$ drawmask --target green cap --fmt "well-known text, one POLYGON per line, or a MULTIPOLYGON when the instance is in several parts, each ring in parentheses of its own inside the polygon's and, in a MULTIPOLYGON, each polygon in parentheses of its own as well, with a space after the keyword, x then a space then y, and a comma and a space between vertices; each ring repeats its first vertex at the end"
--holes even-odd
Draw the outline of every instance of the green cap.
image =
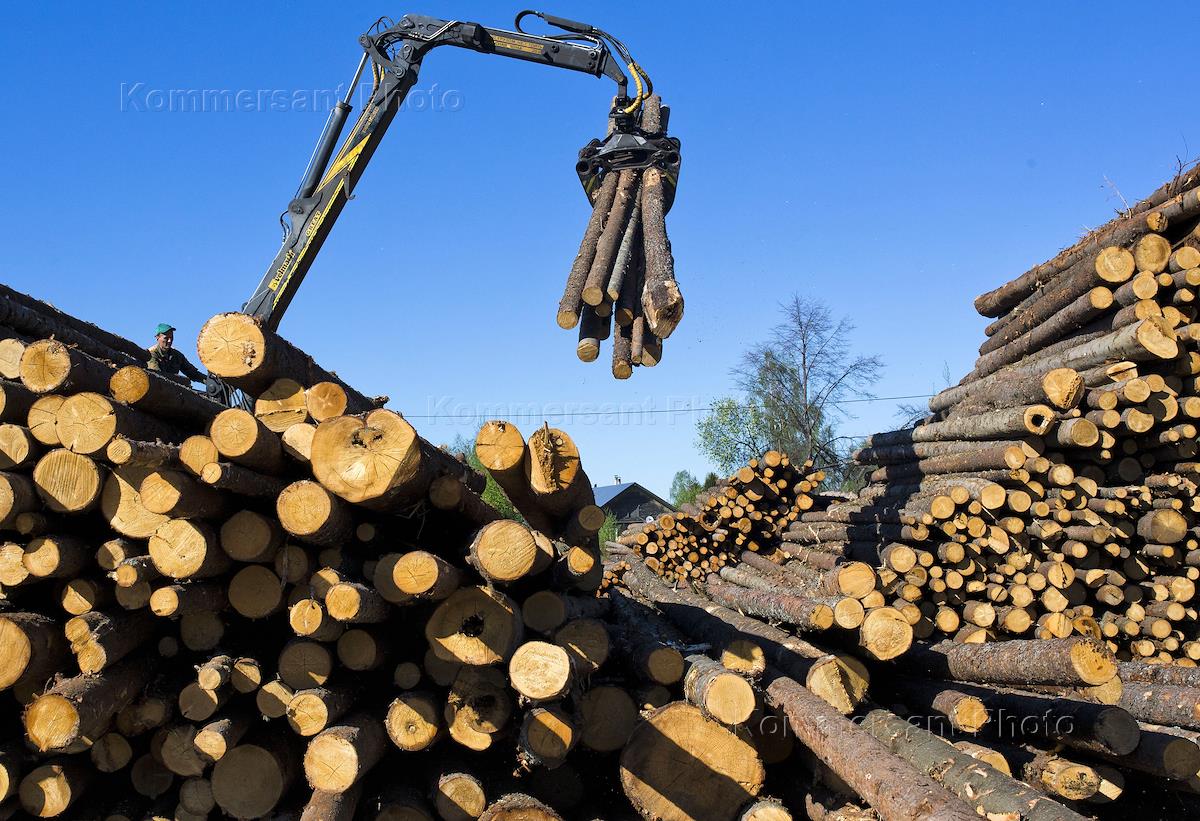
POLYGON ((159 323, 155 331, 155 336, 159 335, 174 332, 176 329, 172 326, 166 323, 159 323))

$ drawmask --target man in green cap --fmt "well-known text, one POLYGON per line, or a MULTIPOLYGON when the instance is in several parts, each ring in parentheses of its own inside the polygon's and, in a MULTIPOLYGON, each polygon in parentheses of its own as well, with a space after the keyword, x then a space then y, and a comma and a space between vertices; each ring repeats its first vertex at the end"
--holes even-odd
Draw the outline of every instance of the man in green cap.
POLYGON ((149 349, 149 356, 148 369, 172 377, 178 377, 180 373, 192 381, 197 382, 205 382, 206 376, 192 365, 183 354, 173 347, 173 337, 175 328, 166 323, 159 323, 156 329, 156 344, 149 349))

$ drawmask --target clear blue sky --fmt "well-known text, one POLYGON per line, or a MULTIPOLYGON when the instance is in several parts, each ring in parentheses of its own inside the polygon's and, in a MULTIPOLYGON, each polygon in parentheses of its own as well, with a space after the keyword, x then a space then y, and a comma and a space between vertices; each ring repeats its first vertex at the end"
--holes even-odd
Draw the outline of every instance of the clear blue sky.
MULTIPOLYGON (((984 323, 970 308, 973 296, 1047 258, 1121 205, 1106 179, 1132 201, 1169 178, 1177 158, 1200 154, 1197 107, 1188 101, 1196 56, 1172 30, 1195 30, 1195 2, 1160 2, 1149 19, 1133 20, 1128 3, 864 3, 854 7, 809 3, 588 3, 558 0, 546 9, 611 30, 630 45, 672 108, 671 130, 685 141, 678 203, 667 220, 688 310, 659 367, 617 384, 604 361, 586 365, 574 358, 575 336, 556 327, 553 313, 588 214, 572 168, 576 149, 602 129, 611 88, 587 76, 443 48, 426 59, 416 95, 425 102, 400 113, 281 327, 284 334, 366 392, 386 394, 435 443, 473 432, 479 419, 510 416, 528 431, 545 417, 577 438, 593 481, 637 480, 664 494, 676 469, 707 470, 694 445, 695 413, 640 413, 703 405, 730 390, 729 366, 774 320, 776 302, 793 292, 817 296, 857 322, 856 347, 887 361, 878 396, 926 393, 969 370, 984 323), (626 409, 622 418, 562 417, 563 412, 626 409)), ((240 307, 278 248, 277 216, 294 190, 325 115, 311 108, 214 112, 147 111, 166 89, 314 92, 348 82, 361 53, 355 39, 381 14, 423 13, 508 27, 517 5, 445 0, 400 4, 374 2, 23 4, 8 7, 0 34, 0 65, 8 90, 0 146, 6 161, 0 279, 148 345, 156 322, 173 322, 185 352, 207 316, 240 307)), ((858 406, 846 432, 863 433, 894 425, 894 402, 858 406)))

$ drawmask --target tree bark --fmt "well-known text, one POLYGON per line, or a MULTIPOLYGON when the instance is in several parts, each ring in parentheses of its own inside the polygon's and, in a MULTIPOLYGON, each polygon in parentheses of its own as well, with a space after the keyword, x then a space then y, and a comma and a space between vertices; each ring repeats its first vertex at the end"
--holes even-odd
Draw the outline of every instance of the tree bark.
POLYGON ((150 680, 152 669, 148 656, 128 658, 96 675, 82 675, 62 680, 34 700, 25 712, 24 721, 27 738, 41 752, 78 752, 79 745, 99 738, 115 714, 132 701, 150 680))
POLYGON ((110 378, 108 392, 116 401, 132 407, 140 411, 178 424, 202 427, 208 425, 217 414, 224 410, 224 406, 178 382, 139 366, 126 366, 115 371, 110 378))
POLYGON ((782 711, 799 740, 887 821, 899 820, 938 819, 961 821, 976 818, 974 811, 925 774, 896 756, 854 722, 837 713, 794 680, 776 675, 766 689, 767 702, 782 711))
POLYGON ((931 645, 914 645, 911 651, 898 661, 899 666, 916 674, 935 678, 984 683, 1019 685, 1032 683, 1065 685, 1102 684, 1116 675, 1116 664, 1111 652, 1094 640, 1076 637, 1056 640, 1016 640, 980 645, 958 644, 947 642, 931 645))
POLYGON ((568 276, 564 292, 557 311, 557 322, 560 327, 566 329, 574 328, 578 321, 582 299, 582 292, 596 253, 597 243, 605 227, 605 221, 612 207, 616 194, 619 175, 610 173, 605 175, 593 206, 593 210, 576 256, 568 276))
POLYGON ((926 775, 934 778, 985 817, 1021 819, 1025 821, 1083 821, 1084 817, 998 770, 957 749, 950 743, 933 734, 882 709, 870 711, 860 726, 893 753, 926 775))

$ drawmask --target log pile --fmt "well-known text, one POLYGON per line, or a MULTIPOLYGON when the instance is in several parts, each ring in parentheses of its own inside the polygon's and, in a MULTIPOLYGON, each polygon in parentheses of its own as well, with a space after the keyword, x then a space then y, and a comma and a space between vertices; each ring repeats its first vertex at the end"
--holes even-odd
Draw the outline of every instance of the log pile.
MULTIPOLYGON (((892 660, 878 661, 867 649, 829 633, 814 635, 770 626, 720 602, 709 588, 670 587, 632 551, 614 542, 610 564, 621 568, 609 594, 616 610, 637 609, 643 622, 681 631, 716 648, 725 671, 739 670, 760 693, 758 719, 743 725, 750 739, 767 731, 761 750, 769 775, 784 761, 792 789, 779 788, 784 807, 813 818, 998 818, 1075 821, 1091 817, 1125 819, 1135 810, 1157 818, 1200 811, 1200 740, 1194 712, 1200 708, 1200 680, 1193 669, 1118 660, 1105 644, 1086 636, 979 643, 958 641, 918 642, 892 660), (777 729, 798 745, 786 752, 774 743, 777 729)), ((685 686, 689 701, 730 721, 738 702, 729 689, 720 703, 710 705, 685 686)), ((647 811, 668 817, 661 804, 647 811)), ((791 582, 780 579, 776 591, 791 582)))
POLYGON ((675 514, 661 516, 653 522, 633 525, 620 538, 621 543, 634 547, 650 568, 669 583, 688 583, 719 571, 744 551, 773 551, 784 531, 814 504, 812 494, 824 477, 823 471, 813 470, 811 461, 795 466, 786 454, 769 451, 714 487, 705 491, 675 514))
POLYGON ((1200 281, 1200 188, 1194 173, 1185 175, 1061 255, 976 301, 981 311, 995 317, 972 374, 930 400, 931 415, 912 427, 871 436, 854 458, 873 469, 868 486, 855 499, 816 506, 785 534, 782 550, 804 562, 818 556, 876 560, 888 594, 921 610, 920 632, 970 642, 1000 638, 1089 636, 1104 641, 1119 658, 1194 665, 1200 656, 1194 584, 1200 576, 1200 507, 1196 502, 1200 353, 1195 294, 1200 281))
MULTIPOLYGON (((644 170, 626 169, 604 173, 591 196, 594 209, 570 272, 557 313, 557 323, 564 329, 578 328, 577 356, 585 363, 597 360, 604 340, 612 340, 612 375, 618 379, 628 379, 636 366, 653 367, 661 360, 664 340, 671 335, 683 317, 684 301, 674 275, 674 262, 665 226, 665 214, 670 207, 675 183, 667 169, 651 167, 644 170)), ((667 131, 669 112, 657 95, 649 96, 641 113, 640 129, 650 137, 663 137, 667 131)))
POLYGON ((996 317, 974 372, 930 401, 931 415, 909 428, 870 437, 855 459, 872 470, 869 485, 858 495, 812 494, 812 504, 772 542, 761 543, 709 576, 649 573, 662 568, 643 549, 658 542, 631 529, 618 540, 633 551, 613 555, 610 580, 681 626, 712 613, 737 626, 714 634, 754 642, 753 615, 785 627, 773 638, 862 659, 856 694, 839 706, 856 719, 849 725, 818 724, 808 691, 839 707, 823 679, 767 664, 760 681, 768 700, 815 758, 807 768, 838 799, 814 789, 803 798, 812 817, 856 817, 868 808, 883 818, 941 817, 927 790, 901 804, 882 784, 930 779, 986 817, 1071 819, 1196 813, 1200 780, 1200 632, 1194 594, 1200 571, 1200 519, 1196 497, 1200 354, 1195 293, 1200 284, 1200 188, 1194 175, 1185 175, 1047 264, 980 300, 981 309, 996 317), (856 598, 866 611, 882 606, 901 614, 917 641, 893 658, 882 657, 846 630, 813 631, 804 616, 822 594, 856 598), (831 745, 839 733, 851 743, 831 745))
MULTIPOLYGON (((677 628, 622 593, 597 597, 605 576, 596 535, 604 521, 573 440, 547 425, 524 435, 508 422, 490 422, 478 432, 476 454, 525 519, 505 520, 481 499, 482 476, 281 338, 238 314, 224 314, 206 324, 197 346, 205 366, 255 399, 254 411, 223 407, 100 347, 25 337, 17 381, 0 382, 5 466, 0 471, 0 718, 8 726, 0 752, 0 816, 135 819, 260 818, 623 818, 634 808, 650 817, 790 818, 784 804, 764 796, 768 749, 790 745, 782 732, 749 732, 765 709, 750 676, 720 664, 744 654, 747 672, 759 668, 755 650, 706 624, 677 628)), ((770 658, 842 703, 856 697, 862 665, 844 654, 823 655, 784 636, 770 658)), ((53 332, 61 318, 47 311, 42 332, 53 332)), ((753 621, 768 639, 780 632, 753 621)))

